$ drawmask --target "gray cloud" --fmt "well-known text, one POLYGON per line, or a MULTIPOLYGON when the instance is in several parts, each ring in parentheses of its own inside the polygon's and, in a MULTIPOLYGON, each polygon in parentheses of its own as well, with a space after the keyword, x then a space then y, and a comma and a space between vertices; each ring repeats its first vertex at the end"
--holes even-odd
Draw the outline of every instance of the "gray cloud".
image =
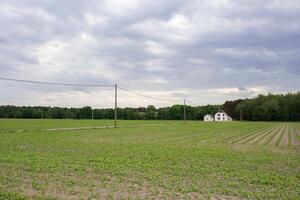
MULTIPOLYGON (((16 1, 0 1, 0 66, 1 76, 27 79, 94 84, 119 83, 143 93, 168 98, 181 98, 185 96, 193 104, 219 103, 229 99, 250 97, 260 93, 298 91, 300 83, 299 58, 300 36, 300 4, 298 0, 281 1, 270 0, 262 2, 257 0, 237 1, 200 1, 194 0, 187 2, 177 0, 169 1, 132 0, 128 1, 113 0, 93 1, 74 0, 60 1, 16 1)), ((23 84, 5 83, 1 82, 3 96, 0 100, 1 104, 13 103, 67 105, 71 98, 76 98, 72 106, 90 104, 101 106, 109 106, 110 91, 96 92, 92 89, 82 88, 58 88, 23 84), (88 95, 96 97, 97 101, 88 99, 88 95)), ((161 106, 169 103, 149 100, 124 94, 120 94, 123 99, 121 105, 137 106, 149 103, 161 106)))

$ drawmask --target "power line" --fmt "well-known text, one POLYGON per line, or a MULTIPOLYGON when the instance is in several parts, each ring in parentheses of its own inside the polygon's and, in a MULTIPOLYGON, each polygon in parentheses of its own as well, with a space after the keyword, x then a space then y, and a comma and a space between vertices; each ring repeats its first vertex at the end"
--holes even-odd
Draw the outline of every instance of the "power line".
POLYGON ((50 85, 67 86, 84 87, 114 87, 114 85, 107 85, 91 84, 83 84, 67 83, 50 82, 38 81, 28 80, 20 79, 8 78, 4 77, 0 77, 0 80, 10 81, 19 82, 28 83, 39 84, 50 85))
POLYGON ((118 86, 118 89, 122 90, 129 93, 135 94, 135 95, 147 98, 156 100, 165 101, 178 102, 182 100, 169 99, 154 97, 146 95, 136 92, 132 90, 121 87, 118 86))
MULTIPOLYGON (((27 83, 40 84, 50 85, 67 86, 86 87, 113 87, 115 90, 115 106, 114 111, 115 109, 114 120, 114 127, 117 128, 117 89, 119 89, 129 93, 135 94, 135 95, 147 98, 156 100, 165 101, 179 102, 179 100, 170 99, 160 98, 142 94, 126 88, 120 87, 119 88, 117 84, 111 85, 98 85, 84 84, 64 83, 52 82, 36 81, 30 80, 18 79, 12 78, 0 77, 0 80, 10 81, 27 83)), ((186 121, 186 111, 185 98, 184 101, 184 121, 186 121)), ((94 114, 92 109, 92 119, 94 118, 94 114)), ((42 117, 43 119, 43 115, 42 113, 42 117)))
MULTIPOLYGON (((115 85, 109 85, 91 84, 84 84, 66 83, 52 82, 38 81, 32 80, 18 79, 12 78, 0 77, 0 80, 10 81, 28 83, 38 84, 49 85, 66 86, 85 87, 115 87, 115 85)), ((181 101, 182 100, 168 99, 162 98, 150 96, 148 95, 142 94, 126 88, 117 86, 117 88, 126 92, 130 93, 146 98, 162 101, 177 102, 181 101)))

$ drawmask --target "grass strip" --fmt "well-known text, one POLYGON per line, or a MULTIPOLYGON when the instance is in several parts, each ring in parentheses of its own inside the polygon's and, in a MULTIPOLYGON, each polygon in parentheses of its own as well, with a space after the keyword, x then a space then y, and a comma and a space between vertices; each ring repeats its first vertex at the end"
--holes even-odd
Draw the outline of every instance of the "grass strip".
POLYGON ((282 141, 283 137, 284 133, 285 135, 285 131, 287 127, 285 124, 284 128, 280 134, 280 136, 277 140, 276 142, 276 146, 279 146, 282 141))
POLYGON ((266 141, 262 144, 266 145, 269 145, 273 139, 274 139, 278 132, 282 130, 284 128, 280 126, 275 130, 273 131, 273 135, 272 133, 268 139, 266 139, 266 141))
POLYGON ((273 130, 277 127, 271 127, 271 128, 266 130, 257 132, 258 133, 253 134, 248 137, 244 138, 243 140, 239 141, 239 143, 244 144, 248 143, 250 141, 260 135, 273 130))
POLYGON ((241 137, 238 137, 230 142, 233 144, 238 143, 243 140, 254 135, 259 134, 262 132, 266 131, 273 128, 274 127, 267 127, 269 128, 265 128, 258 130, 254 131, 249 134, 240 136, 241 137))

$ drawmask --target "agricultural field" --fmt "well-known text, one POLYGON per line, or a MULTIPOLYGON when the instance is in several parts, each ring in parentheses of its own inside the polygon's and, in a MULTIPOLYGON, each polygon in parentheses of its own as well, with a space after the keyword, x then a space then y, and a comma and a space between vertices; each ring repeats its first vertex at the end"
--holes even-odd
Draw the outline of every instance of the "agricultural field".
POLYGON ((119 128, 112 128, 113 120, 13 120, 5 119, 0 121, 0 199, 300 199, 300 123, 258 122, 241 122, 209 123, 189 121, 185 124, 181 121, 119 121, 119 128))
MULTIPOLYGON (((76 128, 74 129, 87 128, 108 128, 114 126, 114 120, 81 120, 59 119, 33 119, 35 120, 29 119, 0 119, 0 132, 17 131, 25 131, 40 130, 57 129, 61 128, 68 129, 76 128)), ((153 124, 160 123, 158 124, 173 122, 171 121, 164 121, 146 120, 142 121, 128 120, 118 120, 118 125, 123 126, 134 125, 138 125, 153 124)))

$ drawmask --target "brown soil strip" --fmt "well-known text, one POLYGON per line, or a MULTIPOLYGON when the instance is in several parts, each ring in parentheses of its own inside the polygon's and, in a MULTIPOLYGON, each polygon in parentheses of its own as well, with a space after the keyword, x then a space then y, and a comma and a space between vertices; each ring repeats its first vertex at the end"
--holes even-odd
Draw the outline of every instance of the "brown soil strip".
POLYGON ((254 133, 255 133, 260 130, 260 129, 258 130, 249 130, 242 132, 240 132, 236 133, 236 132, 232 135, 228 136, 228 137, 221 140, 218 142, 228 143, 232 143, 233 140, 237 140, 235 139, 242 137, 240 136, 245 136, 250 134, 250 135, 254 133))
POLYGON ((283 134, 282 138, 279 144, 280 145, 288 145, 289 139, 289 125, 286 125, 286 127, 283 134))
POLYGON ((278 146, 281 145, 285 145, 287 143, 288 145, 289 135, 289 129, 288 125, 285 125, 285 129, 281 132, 279 137, 277 137, 276 145, 278 146))
POLYGON ((240 133, 242 132, 235 131, 237 132, 227 133, 226 135, 218 136, 217 135, 214 137, 206 139, 205 142, 215 142, 219 143, 219 142, 223 143, 227 143, 229 141, 238 137, 242 135, 249 134, 253 132, 257 132, 257 130, 253 131, 247 131, 240 133))
POLYGON ((280 132, 282 130, 282 126, 278 126, 278 127, 277 129, 272 131, 265 139, 259 142, 259 144, 267 145, 271 143, 271 141, 275 138, 279 131, 280 132))
POLYGON ((267 131, 259 135, 246 143, 251 144, 256 144, 262 141, 264 141, 264 140, 267 136, 272 135, 272 133, 278 129, 278 126, 277 128, 267 131))
POLYGON ((292 129, 290 124, 289 126, 288 139, 288 144, 289 146, 292 145, 292 129))
POLYGON ((232 133, 228 133, 225 135, 220 136, 212 138, 209 142, 223 142, 223 143, 227 140, 233 137, 236 137, 236 132, 230 132, 232 133))
POLYGON ((225 135, 221 136, 216 135, 212 135, 214 136, 205 139, 200 142, 200 143, 207 142, 215 142, 219 139, 225 138, 229 136, 225 135))
POLYGON ((280 128, 270 140, 267 145, 276 145, 284 131, 285 127, 286 126, 281 126, 280 128))
POLYGON ((167 141, 179 141, 177 140, 182 141, 180 140, 185 141, 186 141, 186 139, 192 138, 198 136, 205 136, 213 134, 211 133, 213 132, 208 130, 206 131, 205 131, 198 133, 187 135, 186 135, 175 137, 170 138, 163 140, 164 142, 167 141))
POLYGON ((297 127, 291 126, 292 128, 291 130, 292 134, 292 145, 300 145, 300 141, 298 140, 299 134, 300 134, 296 128, 297 127))
POLYGON ((279 144, 282 139, 284 132, 284 131, 286 127, 284 124, 274 137, 269 144, 270 145, 279 145, 279 144))
POLYGON ((237 131, 229 133, 226 133, 229 135, 225 135, 217 137, 211 138, 210 142, 214 142, 229 143, 234 140, 241 137, 242 136, 244 137, 257 132, 261 130, 260 129, 258 130, 248 130, 243 132, 237 131))
POLYGON ((266 145, 274 138, 277 133, 281 128, 279 125, 277 128, 272 130, 273 131, 268 132, 270 133, 264 136, 265 137, 259 138, 261 139, 257 141, 256 144, 265 145, 266 145))
MULTIPOLYGON (((228 143, 228 141, 230 141, 238 136, 236 135, 235 133, 234 135, 230 135, 224 138, 217 140, 216 142, 228 143)), ((242 135, 247 134, 247 132, 243 132, 239 134, 237 135, 239 136, 242 135)))
POLYGON ((224 135, 226 136, 216 137, 209 141, 210 142, 222 142, 227 139, 233 136, 231 135, 224 135))
POLYGON ((261 134, 265 134, 265 133, 273 130, 278 127, 272 127, 270 128, 269 129, 260 131, 252 135, 250 135, 250 136, 243 139, 236 143, 242 144, 245 144, 257 137, 261 135, 261 134))
POLYGON ((297 141, 299 141, 300 143, 300 129, 297 127, 295 127, 295 128, 297 134, 296 135, 297 141))
POLYGON ((261 133, 267 131, 271 129, 273 129, 273 127, 270 127, 266 128, 258 130, 253 131, 248 134, 240 136, 228 142, 231 142, 232 144, 241 142, 241 141, 245 140, 245 139, 261 133))
MULTIPOLYGON (((232 134, 231 133, 227 133, 230 135, 225 134, 227 135, 219 135, 218 132, 212 132, 214 133, 210 133, 210 135, 211 137, 204 138, 200 143, 208 142, 212 143, 213 142, 219 142, 221 140, 228 138, 228 137, 232 137, 232 134), (211 135, 212 134, 214 135, 211 135)), ((206 134, 205 136, 207 136, 206 134)))

